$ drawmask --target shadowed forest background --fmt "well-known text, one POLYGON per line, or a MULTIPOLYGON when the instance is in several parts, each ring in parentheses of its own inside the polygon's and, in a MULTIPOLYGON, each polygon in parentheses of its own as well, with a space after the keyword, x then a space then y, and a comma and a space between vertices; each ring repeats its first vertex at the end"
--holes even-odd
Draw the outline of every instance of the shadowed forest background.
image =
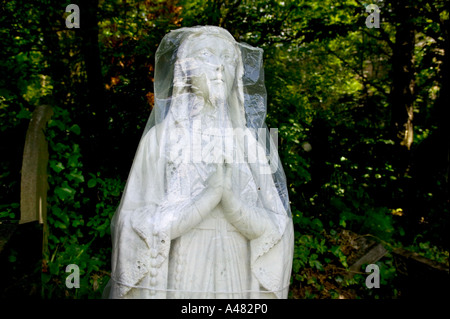
POLYGON ((446 277, 426 281, 424 294, 435 297, 443 292, 436 287, 448 280, 450 133, 449 117, 450 95, 449 0, 344 1, 280 0, 146 0, 142 1, 96 0, 37 0, 32 1, 2 1, 0 9, 0 155, 0 225, 17 223, 20 216, 20 177, 25 137, 32 113, 38 105, 50 105, 54 113, 46 129, 49 151, 48 178, 48 247, 43 247, 44 256, 32 268, 34 273, 26 272, 22 246, 28 247, 36 240, 19 227, 0 255, 2 297, 27 296, 42 298, 99 298, 109 277, 111 245, 110 220, 119 202, 136 149, 153 104, 154 53, 164 35, 174 28, 207 24, 220 26, 228 30, 236 39, 264 49, 265 80, 268 96, 267 126, 278 129, 278 146, 288 183, 296 237, 290 298, 406 298, 418 275, 402 271, 393 253, 401 247, 447 268, 446 277), (361 255, 360 238, 382 244, 388 252, 376 262, 380 269, 380 289, 368 289, 365 284, 367 275, 362 267, 348 276, 350 267, 361 255), (80 289, 67 289, 65 267, 76 263, 80 268, 80 289), (67 29, 65 8, 72 3, 80 7, 80 28, 67 29), (366 6, 372 2, 380 8, 380 28, 368 28, 366 6))

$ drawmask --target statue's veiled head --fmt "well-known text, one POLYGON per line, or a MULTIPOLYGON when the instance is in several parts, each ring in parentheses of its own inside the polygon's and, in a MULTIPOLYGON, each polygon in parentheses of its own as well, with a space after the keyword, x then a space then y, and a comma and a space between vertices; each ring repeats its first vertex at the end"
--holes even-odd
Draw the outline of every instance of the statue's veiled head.
POLYGON ((156 53, 154 90, 155 98, 155 104, 152 117, 149 122, 148 127, 166 120, 166 116, 170 113, 172 118, 178 122, 206 116, 223 119, 223 126, 243 127, 247 125, 254 127, 260 127, 264 121, 266 108, 265 99, 266 94, 265 90, 262 63, 262 50, 237 41, 227 30, 214 26, 199 26, 174 30, 165 36, 156 53))
POLYGON ((184 44, 183 48, 186 52, 181 52, 184 57, 180 58, 180 62, 191 87, 192 92, 203 94, 218 94, 222 93, 229 94, 233 86, 235 78, 238 56, 235 45, 230 41, 219 35, 199 34, 188 38, 184 44))
POLYGON ((230 107, 237 106, 237 96, 242 88, 238 84, 242 77, 242 60, 240 51, 235 40, 229 33, 222 29, 213 27, 202 29, 194 29, 192 33, 187 34, 182 41, 177 51, 174 73, 174 95, 189 94, 193 94, 201 99, 205 103, 199 104, 191 109, 190 115, 194 116, 199 113, 208 112, 217 112, 222 107, 226 107, 230 113, 230 107))

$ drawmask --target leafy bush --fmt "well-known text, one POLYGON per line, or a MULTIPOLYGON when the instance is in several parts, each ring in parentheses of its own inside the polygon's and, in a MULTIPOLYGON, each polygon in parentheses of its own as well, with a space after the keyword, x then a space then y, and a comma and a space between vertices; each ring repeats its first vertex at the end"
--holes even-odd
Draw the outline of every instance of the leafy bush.
POLYGON ((84 173, 81 152, 76 140, 80 133, 79 126, 71 122, 68 112, 57 108, 53 117, 49 124, 47 132, 49 143, 49 166, 50 172, 49 181, 50 189, 48 197, 48 247, 49 251, 43 275, 43 297, 48 298, 60 297, 75 298, 99 298, 108 278, 110 247, 110 221, 117 205, 124 182, 117 178, 102 178, 100 172, 94 173, 84 173), (69 264, 76 264, 80 270, 80 288, 70 290, 65 287, 65 279, 69 274, 64 271, 69 264), (91 177, 86 182, 85 176, 91 177))

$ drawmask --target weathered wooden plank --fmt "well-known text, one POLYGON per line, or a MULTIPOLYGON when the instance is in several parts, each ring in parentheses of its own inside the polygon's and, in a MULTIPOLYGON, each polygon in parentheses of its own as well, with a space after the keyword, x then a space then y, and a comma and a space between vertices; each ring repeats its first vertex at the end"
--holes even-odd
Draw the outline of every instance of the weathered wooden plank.
POLYGON ((397 267, 400 272, 404 272, 405 275, 410 275, 411 269, 408 271, 409 268, 413 267, 414 269, 419 268, 424 270, 428 269, 428 271, 437 272, 441 272, 448 275, 449 273, 449 268, 444 265, 437 262, 429 259, 422 256, 417 253, 406 250, 402 248, 398 248, 393 251, 393 254, 397 261, 397 267), (408 267, 400 267, 400 262, 405 264, 408 267))
POLYGON ((365 254, 354 263, 350 266, 348 276, 346 277, 351 278, 353 277, 355 273, 363 271, 361 268, 364 264, 373 264, 380 260, 380 259, 386 255, 387 251, 382 244, 376 244, 365 254))

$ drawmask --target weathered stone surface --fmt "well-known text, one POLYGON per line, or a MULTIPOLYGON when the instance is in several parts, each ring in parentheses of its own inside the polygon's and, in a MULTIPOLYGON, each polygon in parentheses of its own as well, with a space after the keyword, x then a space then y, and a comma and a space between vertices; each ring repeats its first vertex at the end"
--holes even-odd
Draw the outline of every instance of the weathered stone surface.
POLYGON ((44 223, 46 216, 46 212, 47 206, 46 202, 48 185, 47 180, 48 148, 44 133, 45 127, 53 112, 50 106, 44 105, 37 107, 34 112, 28 128, 24 149, 21 175, 21 198, 20 207, 21 211, 20 224, 38 220, 40 223, 44 223))

